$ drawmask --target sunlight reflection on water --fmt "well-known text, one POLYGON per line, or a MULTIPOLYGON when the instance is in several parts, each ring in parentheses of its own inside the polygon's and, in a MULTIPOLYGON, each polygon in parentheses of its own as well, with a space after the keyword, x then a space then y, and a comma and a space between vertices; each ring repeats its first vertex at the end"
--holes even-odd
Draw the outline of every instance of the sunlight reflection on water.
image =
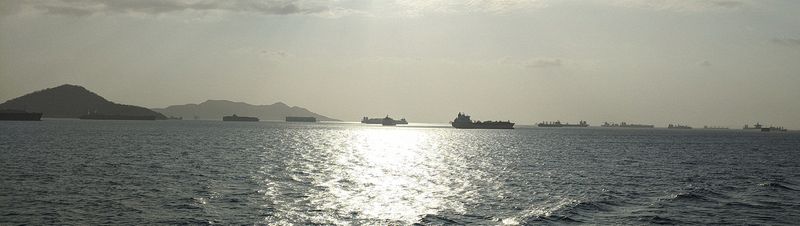
POLYGON ((357 212, 370 219, 385 219, 393 221, 413 222, 425 214, 434 214, 444 203, 443 195, 450 192, 441 182, 446 179, 433 172, 435 165, 443 163, 437 161, 429 134, 419 130, 403 129, 366 128, 352 131, 352 142, 347 143, 348 147, 335 160, 339 167, 332 173, 343 177, 336 183, 328 183, 327 185, 332 195, 330 202, 350 212, 357 212), (353 186, 341 186, 343 182, 353 186))
POLYGON ((456 130, 451 128, 389 127, 352 124, 240 123, 190 121, 150 122, 46 120, 38 123, 7 123, 0 127, 0 180, 11 183, 0 183, 0 209, 9 213, 0 217, 0 224, 67 225, 119 224, 124 225, 250 225, 399 225, 418 224, 427 225, 570 224, 579 223, 609 225, 690 224, 731 224, 737 222, 772 225, 790 225, 797 217, 797 167, 799 136, 795 133, 778 134, 741 131, 703 131, 588 129, 456 130))

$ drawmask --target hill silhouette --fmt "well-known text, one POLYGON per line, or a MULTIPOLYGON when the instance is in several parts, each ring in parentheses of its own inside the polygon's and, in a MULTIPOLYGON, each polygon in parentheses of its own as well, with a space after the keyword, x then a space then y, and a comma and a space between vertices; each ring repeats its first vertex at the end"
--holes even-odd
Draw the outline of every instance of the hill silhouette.
POLYGON ((83 87, 75 85, 66 84, 57 87, 41 90, 12 99, 0 104, 0 109, 10 109, 25 110, 31 112, 39 112, 43 113, 43 117, 58 118, 77 118, 90 112, 97 114, 137 116, 156 116, 156 119, 167 119, 164 115, 143 107, 129 105, 119 104, 109 101, 93 92, 90 91, 83 87))
POLYGON ((285 116, 294 116, 315 117, 319 121, 339 121, 339 120, 327 117, 310 111, 304 108, 295 106, 291 107, 281 102, 270 105, 253 105, 241 102, 236 102, 225 100, 208 100, 199 104, 195 104, 175 105, 164 108, 157 108, 153 110, 172 117, 182 117, 185 119, 190 119, 196 117, 200 119, 211 119, 218 120, 227 115, 236 114, 242 116, 255 116, 262 120, 285 120, 285 116))

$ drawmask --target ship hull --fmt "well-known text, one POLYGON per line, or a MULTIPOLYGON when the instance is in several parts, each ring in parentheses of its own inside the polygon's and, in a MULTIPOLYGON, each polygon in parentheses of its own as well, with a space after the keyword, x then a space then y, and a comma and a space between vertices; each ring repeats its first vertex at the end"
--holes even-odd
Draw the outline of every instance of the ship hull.
POLYGON ((464 129, 513 129, 514 123, 507 123, 504 122, 500 123, 454 123, 450 124, 455 128, 464 129))
POLYGON ((563 127, 562 125, 548 124, 537 124, 538 127, 563 127))
POLYGON ((286 117, 285 120, 287 122, 317 122, 316 118, 314 117, 294 117, 288 116, 290 117, 286 117))
POLYGON ((123 115, 84 115, 79 117, 79 119, 88 120, 156 120, 156 116, 150 115, 141 116, 123 115))
MULTIPOLYGON (((371 119, 362 120, 361 123, 366 124, 383 124, 383 119, 381 118, 369 118, 371 119)), ((396 122, 394 124, 407 124, 409 123, 405 120, 393 120, 396 122)))
POLYGON ((41 121, 41 119, 42 113, 0 113, 0 120, 9 121, 41 121))
POLYGON ((259 119, 255 117, 244 117, 224 116, 223 119, 223 121, 236 121, 251 122, 255 122, 259 121, 259 119))
POLYGON ((566 124, 557 125, 553 124, 537 124, 538 127, 557 127, 555 128, 562 127, 587 127, 590 125, 584 125, 566 124))
POLYGON ((624 126, 602 126, 600 127, 615 128, 654 128, 654 125, 628 125, 624 126))
POLYGON ((769 127, 767 128, 761 128, 760 132, 785 132, 789 130, 782 128, 769 127))

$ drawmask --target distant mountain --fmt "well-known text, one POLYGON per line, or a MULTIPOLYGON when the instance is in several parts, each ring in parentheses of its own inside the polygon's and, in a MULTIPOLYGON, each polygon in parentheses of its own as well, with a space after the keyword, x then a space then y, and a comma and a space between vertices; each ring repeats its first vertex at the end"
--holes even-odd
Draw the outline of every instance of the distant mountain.
POLYGON ((185 119, 191 119, 195 117, 202 119, 209 119, 220 120, 223 116, 236 114, 240 116, 252 116, 257 117, 262 120, 285 120, 285 116, 294 116, 315 117, 319 121, 339 121, 339 120, 327 117, 310 111, 304 108, 298 107, 291 107, 281 102, 270 105, 253 105, 241 102, 236 102, 224 100, 208 100, 202 103, 198 104, 175 105, 164 108, 157 108, 153 110, 172 117, 182 117, 185 119))
POLYGON ((90 91, 81 86, 65 84, 57 87, 41 90, 15 98, 0 104, 0 109, 10 109, 25 110, 29 112, 39 112, 43 113, 43 117, 58 118, 77 118, 90 112, 98 114, 140 116, 147 116, 154 115, 158 119, 167 119, 164 115, 146 108, 137 106, 119 104, 109 101, 93 92, 90 91))

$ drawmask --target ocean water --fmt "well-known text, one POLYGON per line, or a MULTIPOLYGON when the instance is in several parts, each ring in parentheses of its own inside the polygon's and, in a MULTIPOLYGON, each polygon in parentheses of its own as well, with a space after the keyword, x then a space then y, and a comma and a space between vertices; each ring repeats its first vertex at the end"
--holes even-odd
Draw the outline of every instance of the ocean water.
POLYGON ((766 133, 735 130, 690 130, 595 128, 518 128, 514 130, 461 130, 435 125, 393 127, 340 123, 294 123, 272 122, 247 123, 204 121, 108 121, 47 120, 40 122, 0 122, 0 225, 12 224, 184 224, 365 225, 450 224, 485 225, 597 224, 647 225, 652 224, 744 224, 793 225, 800 222, 800 132, 766 133))

